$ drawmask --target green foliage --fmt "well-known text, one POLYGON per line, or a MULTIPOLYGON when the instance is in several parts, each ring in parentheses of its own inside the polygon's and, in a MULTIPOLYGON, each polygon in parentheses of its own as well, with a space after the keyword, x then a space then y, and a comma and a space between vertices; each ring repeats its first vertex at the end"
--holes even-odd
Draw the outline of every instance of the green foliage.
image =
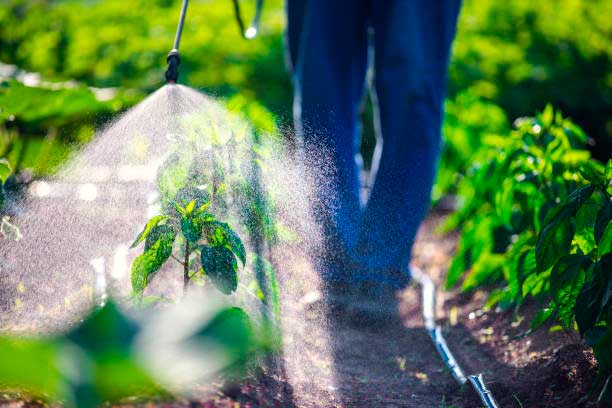
MULTIPOLYGON (((582 131, 549 106, 536 117, 517 120, 515 130, 506 138, 492 137, 476 156, 479 160, 468 171, 468 176, 458 186, 459 194, 466 198, 465 204, 449 219, 447 228, 460 228, 461 236, 456 256, 449 271, 447 285, 454 285, 464 273, 463 289, 468 290, 484 284, 503 284, 503 289, 492 292, 489 307, 499 302, 501 307, 520 306, 526 297, 535 297, 548 303, 531 321, 534 329, 552 317, 558 318, 566 328, 573 328, 576 321, 578 329, 592 341, 595 337, 590 331, 608 331, 611 326, 612 268, 612 211, 612 159, 605 167, 592 159, 582 147, 586 139, 582 131)), ((610 336, 602 336, 593 346, 604 374, 609 369, 611 362, 601 350, 611 348, 612 344, 599 344, 610 336)))
MULTIPOLYGON (((108 303, 103 307, 93 311, 85 320, 65 334, 44 338, 0 337, 0 389, 4 392, 17 392, 49 401, 61 401, 63 405, 87 408, 99 406, 103 403, 112 403, 128 397, 160 397, 169 395, 157 381, 164 375, 153 370, 146 364, 147 358, 134 345, 149 342, 156 345, 155 352, 164 354, 164 347, 175 347, 171 344, 156 343, 156 338, 148 338, 149 332, 138 324, 124 316, 116 305, 108 303)), ((188 342, 192 353, 197 351, 212 358, 219 357, 211 354, 211 344, 215 345, 214 351, 225 355, 223 369, 235 372, 247 363, 259 341, 248 316, 241 308, 232 307, 217 310, 210 318, 193 327, 193 333, 180 341, 188 342)))
POLYGON ((445 195, 456 193, 456 187, 459 181, 464 177, 474 160, 473 156, 487 140, 507 134, 510 129, 510 125, 503 110, 498 106, 484 100, 469 92, 464 92, 451 99, 446 99, 443 132, 443 142, 439 169, 433 191, 433 200, 436 201, 445 195))
POLYGON ((141 298, 150 278, 172 255, 173 247, 178 235, 183 243, 184 261, 177 261, 183 265, 184 270, 185 288, 188 280, 200 272, 200 268, 190 270, 193 255, 200 259, 201 272, 210 278, 213 283, 223 294, 230 294, 237 289, 238 281, 237 271, 238 267, 236 257, 241 260, 244 266, 245 258, 245 251, 241 240, 228 224, 219 222, 208 210, 212 202, 205 202, 196 209, 196 199, 189 201, 185 207, 180 204, 188 193, 180 189, 173 202, 173 212, 153 217, 145 226, 132 245, 133 247, 145 240, 145 251, 133 261, 131 276, 132 287, 134 294, 141 298))
POLYGON ((505 2, 494 0, 464 0, 449 73, 449 93, 452 98, 459 93, 468 92, 497 104, 512 118, 527 115, 542 108, 549 102, 571 116, 576 121, 598 142, 602 159, 607 159, 604 152, 612 150, 612 136, 609 124, 609 115, 611 95, 610 77, 612 48, 611 35, 612 29, 610 1, 604 0, 568 0, 561 2, 553 0, 536 1, 520 0, 505 2))
POLYGON ((226 247, 222 246, 211 247, 207 246, 200 246, 200 257, 203 270, 219 290, 225 294, 229 294, 235 291, 238 286, 238 280, 237 271, 238 265, 234 253, 226 247))
POLYGON ((97 120, 102 119, 134 103, 137 98, 124 92, 111 90, 113 96, 109 99, 104 98, 82 84, 77 86, 41 84, 28 86, 11 79, 0 83, 0 155, 5 155, 15 169, 32 168, 36 174, 48 174, 57 168, 73 149, 73 145, 77 145, 91 140, 94 132, 93 124, 97 120))

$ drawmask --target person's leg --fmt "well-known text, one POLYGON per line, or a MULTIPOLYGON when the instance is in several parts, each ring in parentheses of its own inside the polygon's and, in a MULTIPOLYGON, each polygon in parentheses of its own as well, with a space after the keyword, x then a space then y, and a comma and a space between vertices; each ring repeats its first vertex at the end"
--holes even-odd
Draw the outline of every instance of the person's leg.
POLYGON ((378 169, 360 229, 357 248, 359 256, 367 266, 371 274, 363 279, 386 280, 398 287, 409 281, 408 265, 412 245, 419 226, 427 212, 439 154, 444 92, 450 47, 454 36, 457 17, 460 6, 460 0, 388 0, 383 2, 373 1, 372 19, 375 41, 375 74, 374 79, 383 145, 379 161, 373 167, 378 169))
POLYGON ((363 96, 367 62, 367 25, 365 0, 309 0, 306 5, 294 72, 294 111, 296 130, 303 142, 305 159, 319 168, 314 169, 319 179, 315 183, 317 198, 313 205, 317 219, 324 227, 325 262, 322 268, 326 278, 333 280, 346 280, 346 271, 342 264, 355 242, 360 215, 358 167, 356 161, 355 139, 358 135, 359 108, 363 96))

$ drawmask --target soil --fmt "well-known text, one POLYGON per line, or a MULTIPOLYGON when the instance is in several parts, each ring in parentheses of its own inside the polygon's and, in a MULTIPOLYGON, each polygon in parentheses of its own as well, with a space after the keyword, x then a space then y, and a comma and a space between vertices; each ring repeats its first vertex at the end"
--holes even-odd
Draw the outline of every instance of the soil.
MULTIPOLYGON (((243 384, 219 386, 215 397, 158 401, 126 401, 119 406, 166 407, 463 407, 478 407, 482 405, 469 386, 460 387, 447 370, 423 327, 419 288, 413 285, 401 293, 398 317, 375 324, 357 324, 329 313, 326 306, 320 304, 316 288, 317 278, 299 255, 288 262, 295 269, 278 278, 290 294, 282 298, 284 343, 282 353, 269 361, 243 384), (290 281, 291 276, 302 276, 299 282, 290 281)), ((546 327, 527 335, 530 320, 537 308, 536 304, 526 304, 518 315, 510 311, 485 310, 486 294, 483 290, 464 295, 457 290, 438 291, 436 312, 449 346, 466 374, 483 373, 485 381, 502 407, 596 407, 597 391, 592 389, 597 369, 591 350, 585 347, 577 333, 546 327)), ((434 213, 423 225, 414 249, 414 262, 431 276, 438 288, 443 286, 445 274, 458 238, 452 234, 441 236, 435 232, 444 216, 434 213)), ((35 402, 0 394, 0 406, 20 407, 41 405, 35 402)))
MULTIPOLYGON (((469 385, 460 387, 447 370, 422 325, 420 289, 413 285, 401 293, 398 319, 372 325, 356 324, 350 321, 330 319, 325 327, 320 327, 317 319, 290 319, 283 324, 290 335, 281 364, 284 369, 262 375, 263 380, 244 385, 232 398, 247 407, 462 407, 467 408, 483 406, 469 385), (292 347, 298 348, 300 353, 292 353, 292 347)), ((482 373, 487 384, 501 407, 534 408, 596 407, 597 390, 592 389, 597 371, 597 366, 591 350, 585 346, 576 332, 546 326, 528 334, 529 322, 539 306, 535 303, 527 304, 518 312, 485 309, 486 293, 480 290, 466 295, 456 290, 445 291, 438 289, 436 313, 450 348, 467 375, 482 373)), ((433 214, 423 225, 414 249, 414 263, 430 274, 439 289, 443 286, 446 271, 458 240, 455 234, 440 235, 436 233, 444 214, 433 214)), ((299 316, 299 305, 285 305, 285 310, 292 309, 287 316, 299 316)), ((320 316, 322 310, 317 310, 314 316, 320 316)))

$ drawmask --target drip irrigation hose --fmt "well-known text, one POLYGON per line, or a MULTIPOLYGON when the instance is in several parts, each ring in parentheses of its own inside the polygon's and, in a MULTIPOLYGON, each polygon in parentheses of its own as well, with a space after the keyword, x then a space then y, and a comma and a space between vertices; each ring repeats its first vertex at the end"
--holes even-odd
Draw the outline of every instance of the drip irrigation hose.
POLYGON ((411 267, 412 277, 418 282, 422 289, 422 313, 425 327, 433 341, 436 348, 445 363, 458 383, 462 386, 469 381, 486 408, 499 408, 498 404, 491 392, 486 386, 482 374, 470 375, 466 377, 464 372, 455 359, 448 346, 442 334, 441 327, 435 324, 435 287, 430 277, 416 267, 411 267))

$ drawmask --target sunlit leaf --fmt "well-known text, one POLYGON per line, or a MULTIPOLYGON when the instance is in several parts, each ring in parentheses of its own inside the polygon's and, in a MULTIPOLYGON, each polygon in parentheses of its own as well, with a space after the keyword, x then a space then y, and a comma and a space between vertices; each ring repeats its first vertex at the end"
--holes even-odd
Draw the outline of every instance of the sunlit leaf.
POLYGON ((230 226, 226 223, 219 222, 216 224, 222 231, 225 239, 225 243, 229 248, 238 258, 244 266, 246 259, 246 251, 241 239, 230 226))
POLYGON ((598 253, 599 257, 603 257, 604 255, 612 252, 612 222, 609 222, 602 234, 600 241, 599 240, 598 253))
POLYGON ((533 318, 530 324, 531 330, 535 330, 542 326, 546 322, 551 318, 554 312, 554 307, 550 307, 553 305, 549 305, 549 306, 539 310, 533 318))
POLYGON ((588 254, 595 248, 596 244, 594 234, 594 226, 595 226, 598 208, 597 204, 589 201, 583 204, 577 212, 576 215, 576 231, 574 237, 574 239, 583 253, 588 254))
POLYGON ((552 268, 550 279, 550 289, 557 307, 559 317, 566 327, 570 327, 573 320, 574 312, 574 307, 576 300, 585 280, 585 269, 590 265, 590 259, 584 255, 580 254, 575 254, 562 257, 552 268))
POLYGON ((159 224, 163 220, 165 220, 169 217, 162 215, 158 215, 151 218, 147 223, 144 228, 139 234, 135 240, 129 247, 134 248, 144 240, 145 240, 153 228, 159 224))
POLYGON ((165 226, 156 226, 147 238, 145 245, 145 252, 137 257, 132 264, 131 275, 131 283, 134 293, 139 294, 143 292, 146 286, 149 275, 157 271, 170 256, 172 252, 173 245, 176 235, 175 229, 165 226), (154 241, 151 245, 149 241, 154 241))
POLYGON ((7 178, 8 178, 12 171, 10 164, 7 159, 0 159, 0 185, 1 185, 6 182, 7 178))
POLYGON ((548 269, 557 262, 559 258, 568 252, 575 232, 575 220, 569 216, 558 216, 554 221, 547 225, 539 235, 535 253, 538 272, 542 272, 548 269))
POLYGON ((596 243, 599 243, 603 235, 604 231, 612 219, 612 202, 607 202, 599 211, 596 218, 594 229, 594 236, 596 243))

